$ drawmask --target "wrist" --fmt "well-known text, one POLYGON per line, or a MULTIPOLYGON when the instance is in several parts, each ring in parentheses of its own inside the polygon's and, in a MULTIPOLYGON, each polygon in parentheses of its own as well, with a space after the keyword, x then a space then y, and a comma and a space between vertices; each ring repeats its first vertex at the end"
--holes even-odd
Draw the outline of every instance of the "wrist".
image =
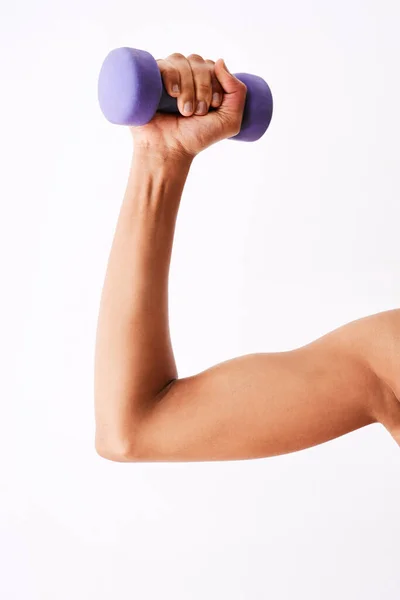
POLYGON ((132 160, 133 165, 139 165, 146 170, 155 170, 164 172, 170 176, 185 173, 187 174, 193 161, 194 156, 176 150, 144 147, 135 145, 132 160))
POLYGON ((124 200, 124 204, 135 207, 134 210, 147 215, 152 212, 159 213, 160 210, 175 213, 178 209, 182 192, 187 178, 191 163, 193 159, 187 156, 178 156, 168 153, 140 149, 135 146, 130 169, 124 200))

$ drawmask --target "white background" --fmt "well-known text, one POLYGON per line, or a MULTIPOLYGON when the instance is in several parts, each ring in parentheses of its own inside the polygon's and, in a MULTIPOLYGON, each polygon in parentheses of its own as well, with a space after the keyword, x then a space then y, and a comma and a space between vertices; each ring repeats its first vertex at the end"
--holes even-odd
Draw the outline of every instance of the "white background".
POLYGON ((175 51, 225 59, 231 71, 248 71, 265 77, 272 89, 276 107, 270 128, 261 141, 252 144, 224 141, 197 157, 185 190, 178 221, 171 270, 171 330, 180 376, 191 374, 239 354, 291 349, 357 317, 399 306, 399 105, 400 8, 397 0, 261 0, 213 2, 106 0, 2 1, 0 8, 0 150, 1 246, 0 597, 5 600, 247 599, 399 599, 400 455, 395 442, 378 424, 318 447, 282 457, 249 461, 183 464, 115 464, 100 458, 94 451, 93 377, 95 327, 105 268, 130 163, 131 139, 125 128, 112 126, 103 119, 97 104, 97 76, 104 56, 114 47, 127 45, 148 50, 158 59, 175 51))

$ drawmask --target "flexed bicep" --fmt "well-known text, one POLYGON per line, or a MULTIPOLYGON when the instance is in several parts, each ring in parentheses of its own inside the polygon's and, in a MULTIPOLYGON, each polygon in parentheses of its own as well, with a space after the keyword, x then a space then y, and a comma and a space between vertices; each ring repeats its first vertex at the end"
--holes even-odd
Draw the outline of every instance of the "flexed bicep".
POLYGON ((264 457, 296 451, 324 442, 374 422, 376 418, 375 409, 385 392, 379 379, 364 362, 343 348, 333 345, 328 336, 305 347, 287 352, 267 354, 250 354, 224 362, 193 376, 176 380, 154 403, 142 423, 133 459, 137 461, 182 461, 233 460, 264 457))

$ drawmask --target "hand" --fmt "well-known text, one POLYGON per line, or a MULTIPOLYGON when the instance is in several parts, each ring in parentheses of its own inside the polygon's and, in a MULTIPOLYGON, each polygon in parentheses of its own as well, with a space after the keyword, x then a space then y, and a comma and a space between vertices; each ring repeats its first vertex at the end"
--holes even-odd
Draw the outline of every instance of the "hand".
POLYGON ((215 63, 210 60, 204 60, 200 55, 192 54, 186 58, 181 54, 175 53, 166 58, 157 61, 167 93, 177 99, 179 114, 157 113, 147 125, 131 128, 135 147, 149 153, 164 156, 188 157, 192 159, 201 151, 217 141, 234 136, 240 131, 247 89, 246 85, 229 72, 222 58, 215 63), (210 106, 217 109, 209 112, 210 106))

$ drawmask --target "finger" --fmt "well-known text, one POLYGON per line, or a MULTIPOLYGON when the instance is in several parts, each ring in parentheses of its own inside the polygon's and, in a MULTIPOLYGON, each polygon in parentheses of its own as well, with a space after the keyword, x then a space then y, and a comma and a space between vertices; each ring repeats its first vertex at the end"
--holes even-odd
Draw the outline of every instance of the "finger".
POLYGON ((162 78, 164 86, 168 94, 173 97, 177 97, 179 95, 181 86, 180 81, 180 74, 178 69, 163 59, 160 59, 156 61, 158 65, 162 78))
POLYGON ((245 105, 247 90, 246 85, 231 73, 227 68, 223 59, 219 59, 215 65, 215 74, 224 91, 220 108, 214 113, 218 116, 225 122, 225 126, 230 128, 231 132, 231 136, 236 135, 240 130, 245 105))
POLYGON ((180 113, 185 116, 190 116, 194 113, 195 90, 191 66, 186 58, 182 54, 174 53, 166 59, 168 63, 179 71, 180 81, 180 91, 177 97, 178 108, 180 113))
POLYGON ((223 89, 216 76, 215 75, 215 62, 208 59, 205 61, 208 66, 209 65, 211 76, 212 92, 212 96, 211 107, 217 108, 221 103, 223 95, 223 89))
POLYGON ((225 94, 237 94, 245 96, 247 89, 245 84, 234 76, 228 69, 223 59, 218 59, 215 65, 215 73, 218 80, 222 87, 225 94))
POLYGON ((210 70, 201 56, 195 54, 191 54, 187 58, 192 70, 195 89, 195 115, 204 115, 208 112, 212 97, 211 75, 210 70))

